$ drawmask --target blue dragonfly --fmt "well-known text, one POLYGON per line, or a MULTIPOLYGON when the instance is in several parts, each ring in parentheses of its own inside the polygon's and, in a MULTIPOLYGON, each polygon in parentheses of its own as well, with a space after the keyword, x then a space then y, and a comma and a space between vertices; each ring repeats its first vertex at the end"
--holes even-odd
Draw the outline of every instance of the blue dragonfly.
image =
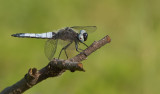
POLYGON ((11 36, 15 37, 24 38, 35 38, 44 39, 48 39, 45 44, 44 50, 45 52, 46 57, 51 61, 53 59, 54 55, 56 52, 58 41, 59 39, 64 41, 68 41, 68 44, 63 47, 60 52, 58 58, 59 59, 62 52, 64 50, 65 53, 67 58, 68 58, 68 56, 66 50, 72 43, 75 43, 75 48, 77 52, 81 52, 78 50, 83 50, 79 48, 78 49, 78 44, 81 43, 85 45, 87 48, 88 46, 83 42, 87 41, 88 36, 88 32, 93 32, 98 28, 95 26, 74 26, 72 27, 68 27, 61 29, 56 32, 52 32, 40 33, 20 33, 12 34, 11 36))

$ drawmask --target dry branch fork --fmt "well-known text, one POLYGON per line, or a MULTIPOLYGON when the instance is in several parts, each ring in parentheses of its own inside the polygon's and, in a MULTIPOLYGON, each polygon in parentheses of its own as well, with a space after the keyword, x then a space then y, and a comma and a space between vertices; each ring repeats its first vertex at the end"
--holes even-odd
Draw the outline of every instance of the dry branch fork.
POLYGON ((72 58, 67 60, 58 59, 54 59, 51 61, 50 61, 48 65, 43 68, 39 70, 38 70, 35 68, 30 68, 27 74, 19 81, 13 85, 4 89, 0 94, 20 94, 27 90, 38 83, 48 78, 49 77, 53 77, 61 75, 66 70, 70 70, 71 72, 78 71, 86 71, 83 68, 83 64, 80 62, 86 59, 90 54, 111 41, 110 37, 108 35, 106 36, 100 40, 96 42, 96 41, 92 43, 89 47, 79 54, 72 58))

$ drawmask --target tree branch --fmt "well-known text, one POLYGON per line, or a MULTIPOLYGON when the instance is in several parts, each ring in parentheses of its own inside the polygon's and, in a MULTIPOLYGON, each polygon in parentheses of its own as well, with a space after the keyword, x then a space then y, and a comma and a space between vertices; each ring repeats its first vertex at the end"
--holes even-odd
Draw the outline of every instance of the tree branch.
POLYGON ((60 75, 66 71, 66 70, 70 70, 71 72, 78 71, 86 71, 83 68, 83 64, 81 63, 80 62, 86 59, 90 54, 111 41, 110 37, 108 35, 106 36, 97 42, 96 41, 92 43, 89 47, 79 54, 72 58, 67 60, 58 59, 54 59, 51 61, 50 61, 48 65, 43 68, 39 70, 38 70, 35 68, 30 68, 27 74, 19 81, 13 85, 4 89, 0 94, 20 94, 27 90, 38 83, 50 77, 55 77, 60 75))

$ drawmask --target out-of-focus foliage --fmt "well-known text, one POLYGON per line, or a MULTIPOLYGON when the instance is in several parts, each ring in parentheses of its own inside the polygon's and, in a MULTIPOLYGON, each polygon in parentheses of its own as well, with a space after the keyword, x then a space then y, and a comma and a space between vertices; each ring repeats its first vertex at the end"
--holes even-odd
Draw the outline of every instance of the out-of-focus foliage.
POLYGON ((91 55, 87 60, 83 62, 86 72, 77 72, 73 73, 69 72, 64 73, 62 76, 45 80, 27 91, 23 94, 94 94, 160 94, 160 42, 159 44, 160 38, 160 0, 0 0, 0 91, 6 87, 11 85, 21 79, 30 67, 35 67, 39 69, 48 64, 48 61, 44 54, 43 49, 45 40, 39 39, 15 38, 10 36, 11 34, 18 33, 39 33, 46 32, 69 26, 74 26, 76 25, 81 26, 95 25, 98 27, 97 31, 89 35, 89 40, 85 43, 90 44, 95 40, 98 40, 108 34, 112 38, 112 42, 106 45, 91 55))

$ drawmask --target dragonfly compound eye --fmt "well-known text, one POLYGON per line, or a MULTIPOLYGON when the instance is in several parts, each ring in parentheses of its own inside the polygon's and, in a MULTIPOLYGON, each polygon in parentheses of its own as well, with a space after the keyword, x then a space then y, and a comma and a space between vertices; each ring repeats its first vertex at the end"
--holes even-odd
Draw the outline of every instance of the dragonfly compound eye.
POLYGON ((84 42, 84 38, 82 34, 80 34, 79 33, 78 38, 80 42, 84 42))
POLYGON ((86 41, 88 37, 88 34, 87 33, 83 33, 84 41, 86 41))

